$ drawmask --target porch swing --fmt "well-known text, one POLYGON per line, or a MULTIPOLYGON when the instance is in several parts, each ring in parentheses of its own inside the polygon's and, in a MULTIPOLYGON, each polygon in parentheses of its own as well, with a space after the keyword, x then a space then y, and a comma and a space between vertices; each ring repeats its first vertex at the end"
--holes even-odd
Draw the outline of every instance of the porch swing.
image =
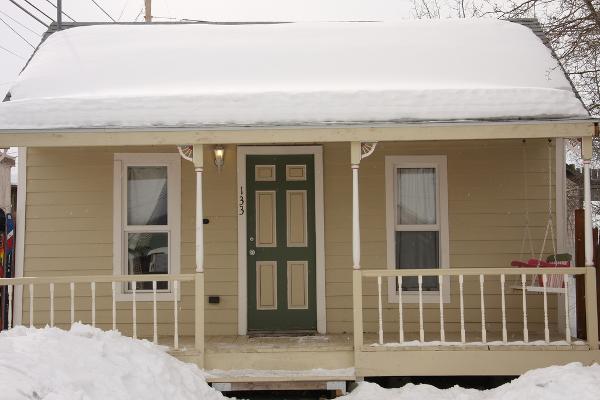
MULTIPOLYGON (((561 268, 570 267, 572 256, 567 253, 557 254, 553 224, 552 203, 552 153, 551 140, 548 140, 548 202, 547 219, 544 237, 541 249, 538 257, 536 259, 534 253, 529 212, 528 185, 527 173, 528 169, 528 160, 526 148, 526 141, 523 139, 523 158, 525 209, 525 224, 521 246, 520 256, 521 260, 513 260, 510 265, 519 268, 561 268), (552 246, 553 253, 545 259, 542 258, 549 235, 552 246), (523 261, 526 241, 529 245, 530 260, 523 261)), ((549 293, 565 293, 564 275, 560 274, 547 275, 544 288, 544 280, 542 274, 533 274, 524 290, 529 292, 540 293, 544 292, 549 293)), ((521 285, 513 287, 516 289, 521 289, 521 285)))

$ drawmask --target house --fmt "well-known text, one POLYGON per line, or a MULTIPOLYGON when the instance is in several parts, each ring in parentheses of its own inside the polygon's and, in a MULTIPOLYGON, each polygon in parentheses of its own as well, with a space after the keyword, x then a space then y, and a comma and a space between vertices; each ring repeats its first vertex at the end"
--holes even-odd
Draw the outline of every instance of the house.
MULTIPOLYGON (((588 114, 550 50, 534 32, 535 21, 451 20, 353 23, 219 24, 106 24, 68 28, 45 39, 11 90, 11 98, 0 106, 0 146, 21 146, 17 272, 23 277, 0 282, 14 289, 14 324, 67 326, 78 320, 171 346, 172 355, 210 370, 226 370, 210 378, 222 389, 257 387, 341 387, 341 382, 375 376, 478 375, 514 375, 533 368, 576 361, 599 362, 595 272, 591 266, 591 243, 586 242, 586 265, 567 268, 515 268, 511 261, 531 258, 522 245, 545 257, 565 250, 565 185, 563 138, 582 138, 587 190, 592 137, 597 134, 597 124, 588 114), (581 276, 586 285, 587 338, 574 338, 570 327, 569 276, 581 276), (252 377, 235 371, 254 369, 252 377)), ((591 231, 590 196, 586 190, 587 228, 591 231)))

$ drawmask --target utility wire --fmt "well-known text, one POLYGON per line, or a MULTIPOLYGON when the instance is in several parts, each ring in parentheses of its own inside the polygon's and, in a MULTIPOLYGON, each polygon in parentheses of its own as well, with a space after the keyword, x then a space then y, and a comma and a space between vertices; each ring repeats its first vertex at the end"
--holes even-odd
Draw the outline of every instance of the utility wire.
POLYGON ((114 22, 117 22, 114 18, 99 5, 95 0, 91 0, 100 10, 114 22))
POLYGON ((130 0, 126 0, 124 4, 122 9, 117 19, 119 21, 120 21, 123 15, 125 10, 127 7, 130 0))
POLYGON ((25 13, 47 28, 50 26, 33 14, 28 10, 22 6, 14 0, 9 0, 11 3, 20 9, 25 13))
POLYGON ((43 15, 47 18, 54 22, 54 19, 45 13, 36 6, 33 4, 28 0, 23 0, 33 8, 43 15))
POLYGON ((4 24, 18 36, 30 46, 34 49, 35 49, 35 46, 31 43, 17 31, 1 17, 0 18, 0 22, 4 23, 4 24))
POLYGON ((38 36, 39 37, 43 36, 39 33, 30 28, 4 12, 0 10, 0 14, 1 14, 8 18, 25 29, 38 36))
MULTIPOLYGON (((74 19, 61 9, 61 13, 67 17, 68 18, 72 20, 70 21, 77 22, 74 19)), ((56 9, 58 9, 56 5, 49 0, 46 0, 46 2, 53 6, 56 9)))
POLYGON ((21 56, 14 52, 1 45, 0 44, 0 49, 1 49, 16 57, 17 57, 23 60, 26 60, 26 58, 22 56, 21 56))

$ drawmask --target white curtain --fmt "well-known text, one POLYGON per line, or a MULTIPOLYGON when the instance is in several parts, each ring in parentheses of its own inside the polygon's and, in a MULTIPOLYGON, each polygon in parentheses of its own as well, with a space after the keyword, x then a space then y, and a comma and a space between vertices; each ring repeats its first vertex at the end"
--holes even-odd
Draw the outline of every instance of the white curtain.
POLYGON ((411 225, 432 224, 436 224, 436 174, 434 168, 402 168, 397 170, 397 224, 402 225, 411 225))
POLYGON ((128 167, 127 194, 127 199, 128 225, 167 225, 167 168, 159 166, 157 167, 128 167))

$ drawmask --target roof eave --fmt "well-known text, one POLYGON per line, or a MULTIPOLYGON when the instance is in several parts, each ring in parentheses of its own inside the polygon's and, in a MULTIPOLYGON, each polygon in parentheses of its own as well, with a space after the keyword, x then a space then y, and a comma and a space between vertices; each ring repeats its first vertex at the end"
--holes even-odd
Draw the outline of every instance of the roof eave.
POLYGON ((598 119, 590 118, 555 119, 452 121, 354 123, 344 123, 289 125, 206 126, 198 127, 100 128, 65 129, 0 129, 0 147, 19 146, 47 147, 100 146, 169 145, 203 143, 208 144, 310 143, 356 141, 413 141, 446 140, 509 139, 576 137, 595 136, 598 129, 598 119))

